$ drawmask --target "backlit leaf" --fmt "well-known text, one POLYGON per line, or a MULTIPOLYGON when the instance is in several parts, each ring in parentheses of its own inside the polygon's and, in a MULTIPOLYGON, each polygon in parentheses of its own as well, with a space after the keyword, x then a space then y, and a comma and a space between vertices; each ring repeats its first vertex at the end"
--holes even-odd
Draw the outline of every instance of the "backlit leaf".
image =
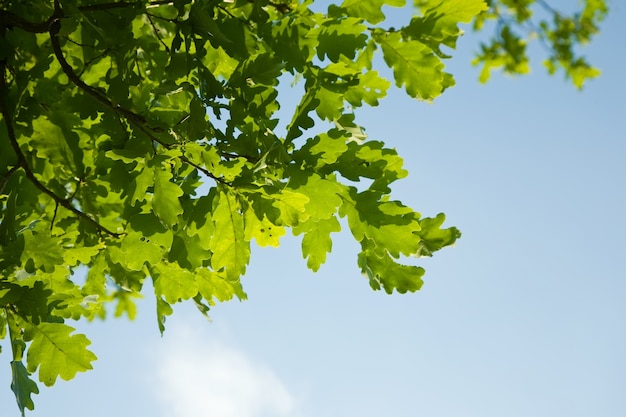
POLYGON ((302 242, 302 252, 304 257, 307 258, 307 265, 311 270, 315 271, 319 270, 320 266, 326 261, 326 256, 332 249, 332 240, 330 236, 331 233, 341 231, 341 226, 334 216, 329 218, 315 221, 310 220, 294 228, 294 234, 305 233, 302 242))
POLYGON ((150 268, 154 282, 154 289, 158 298, 163 297, 167 303, 172 304, 180 301, 189 299, 196 295, 198 291, 195 278, 192 272, 182 268, 176 264, 162 262, 150 268))
POLYGON ((0 339, 9 337, 12 354, 12 386, 20 412, 33 407, 34 371, 47 386, 90 368, 95 356, 87 348, 89 341, 62 321, 124 316, 134 319, 147 279, 152 280, 158 328, 162 332, 176 302, 192 301, 205 316, 216 302, 247 298, 240 282, 250 260, 252 239, 259 246, 278 246, 287 229, 302 236, 302 253, 310 269, 318 271, 332 248, 333 233, 340 232, 342 216, 361 249, 357 263, 374 289, 407 293, 421 288, 423 268, 403 264, 401 258, 426 256, 455 243, 461 233, 454 227, 443 228, 444 215, 426 218, 392 197, 392 183, 408 175, 400 155, 380 138, 368 139, 359 107, 377 106, 393 82, 414 98, 431 101, 455 83, 442 64, 462 34, 461 25, 474 19, 476 29, 497 18, 496 35, 482 46, 476 60, 484 81, 495 68, 514 74, 529 72, 528 46, 534 35, 547 47, 546 67, 550 73, 562 69, 578 88, 599 73, 576 50, 593 37, 608 9, 605 0, 587 0, 580 12, 567 15, 530 0, 418 0, 394 14, 393 25, 384 19, 389 7, 404 6, 405 0, 342 0, 341 4, 285 1, 129 1, 61 1, 3 1, 0 18, 0 339))
POLYGON ((401 293, 410 292, 414 292, 420 289, 423 284, 422 277, 425 272, 423 268, 415 266, 398 264, 385 253, 381 254, 377 251, 373 251, 370 246, 371 245, 367 240, 364 244, 364 250, 358 255, 358 262, 364 274, 368 277, 371 287, 376 290, 383 289, 390 294, 395 290, 401 293))
POLYGON ((36 383, 32 380, 22 361, 15 361, 11 361, 11 368, 12 374, 11 389, 15 395, 17 403, 23 417, 25 409, 34 410, 34 404, 31 395, 40 393, 36 383))
POLYGON ((184 212, 178 198, 184 194, 179 186, 171 182, 172 174, 166 170, 160 169, 154 170, 154 196, 152 202, 152 206, 156 215, 166 226, 170 227, 174 225, 178 222, 178 216, 184 212))
POLYGON ((443 72, 444 65, 429 47, 420 42, 412 40, 403 40, 399 32, 388 33, 380 31, 376 31, 373 36, 377 43, 381 46, 385 62, 393 70, 397 87, 404 86, 408 94, 412 97, 427 100, 431 100, 438 96, 448 87, 453 86, 453 80, 443 72))
POLYGON ((31 341, 27 356, 27 369, 31 373, 38 369, 39 380, 47 386, 53 386, 58 376, 67 381, 72 379, 77 372, 83 372, 92 368, 91 363, 97 357, 86 347, 91 343, 83 334, 73 334, 74 328, 62 323, 41 323, 37 325, 26 325, 24 339, 31 341))
POLYGON ((214 203, 213 218, 215 230, 210 242, 210 248, 212 253, 211 260, 211 267, 216 271, 224 270, 228 279, 237 280, 240 276, 244 274, 249 260, 250 254, 249 241, 245 240, 243 217, 241 217, 239 204, 233 195, 224 191, 219 194, 214 203))
POLYGON ((405 0, 344 0, 341 7, 346 9, 351 16, 361 17, 373 24, 379 23, 385 19, 385 16, 382 11, 382 6, 386 4, 397 7, 401 7, 405 5, 405 0))

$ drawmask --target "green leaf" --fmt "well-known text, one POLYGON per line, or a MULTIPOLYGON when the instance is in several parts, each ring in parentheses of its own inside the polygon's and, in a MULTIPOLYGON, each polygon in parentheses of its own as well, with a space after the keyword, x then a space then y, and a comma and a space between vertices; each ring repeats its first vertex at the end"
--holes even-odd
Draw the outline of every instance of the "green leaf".
POLYGON ((330 236, 331 233, 340 231, 341 227, 335 216, 325 219, 321 219, 317 221, 309 220, 293 229, 295 234, 305 233, 302 242, 302 252, 304 258, 308 258, 307 265, 312 271, 318 271, 320 267, 326 260, 326 255, 332 251, 332 240, 330 236))
POLYGON ((260 247, 269 246, 278 247, 280 243, 279 241, 282 236, 286 234, 285 228, 274 224, 265 216, 260 220, 254 210, 250 209, 245 211, 244 215, 245 233, 245 240, 250 241, 254 238, 260 247))
POLYGON ((193 270, 200 267, 206 266, 206 262, 210 257, 210 255, 204 247, 203 243, 198 235, 190 236, 186 233, 179 231, 174 237, 170 251, 168 255, 168 261, 172 263, 176 262, 181 267, 189 270, 193 270))
POLYGON ((31 146, 36 150, 39 157, 48 161, 57 167, 61 170, 78 175, 78 169, 82 164, 81 160, 80 149, 68 143, 68 139, 73 140, 77 140, 75 133, 68 131, 67 126, 59 126, 44 118, 41 117, 33 121, 34 134, 30 139, 31 146))
POLYGON ((445 1, 435 0, 420 1, 420 8, 424 11, 422 16, 417 16, 413 18, 408 26, 401 30, 404 35, 428 45, 431 49, 439 54, 443 54, 439 48, 443 45, 455 49, 457 40, 464 33, 457 25, 461 23, 468 23, 482 12, 488 9, 487 4, 482 0, 447 0, 445 1))
POLYGON ((159 330, 162 336, 165 330, 166 317, 173 314, 173 310, 170 305, 165 301, 164 301, 162 297, 156 297, 156 302, 157 318, 159 330))
POLYGON ((324 86, 317 90, 315 100, 319 103, 315 109, 317 114, 320 118, 332 121, 341 117, 344 106, 344 94, 340 92, 336 92, 324 86))
POLYGON ((317 36, 318 41, 317 52, 318 59, 322 60, 326 57, 333 62, 339 62, 342 56, 351 60, 355 58, 356 52, 366 45, 367 37, 364 32, 366 28, 361 19, 349 17, 339 20, 329 20, 323 23, 317 36))
POLYGON ((371 106, 378 106, 380 100, 386 96, 386 92, 390 86, 390 82, 379 75, 377 71, 369 71, 359 77, 359 83, 355 86, 350 86, 346 92, 344 99, 353 106, 357 107, 362 106, 363 102, 371 106))
POLYGON ((342 204, 342 200, 339 195, 345 191, 345 187, 339 184, 333 177, 323 178, 314 173, 299 171, 291 174, 292 180, 288 187, 301 195, 307 196, 308 200, 305 204, 303 212, 307 214, 307 218, 318 219, 325 219, 330 217, 336 212, 338 207, 342 204))
POLYGON ((140 163, 137 168, 141 169, 138 175, 134 179, 134 184, 135 186, 132 195, 130 196, 130 200, 131 204, 136 205, 137 202, 150 201, 148 191, 155 183, 155 172, 153 168, 144 164, 145 163, 140 163))
POLYGON ((270 194, 273 201, 271 204, 280 211, 280 216, 277 220, 277 224, 288 226, 296 226, 302 221, 307 220, 310 216, 306 211, 306 204, 310 202, 310 198, 303 194, 298 192, 294 192, 286 188, 275 194, 270 194))
POLYGON ((171 181, 173 177, 171 173, 166 169, 156 169, 154 172, 154 194, 152 202, 152 206, 155 214, 167 227, 173 227, 178 221, 178 216, 184 212, 178 198, 184 194, 178 185, 171 181))
POLYGON ((346 143, 349 138, 342 132, 337 129, 319 135, 314 138, 307 140, 307 143, 298 151, 294 154, 295 160, 303 160, 314 169, 318 169, 336 162, 340 156, 348 150, 348 146, 346 143))
POLYGON ((405 0, 344 0, 341 6, 343 8, 347 11, 350 16, 361 17, 373 24, 381 23, 386 18, 381 9, 383 5, 387 4, 396 7, 401 7, 405 5, 405 0))
POLYGON ((217 196, 214 202, 213 209, 213 219, 215 230, 210 242, 210 248, 212 253, 211 260, 211 266, 215 272, 224 269, 227 279, 236 280, 245 273, 250 255, 249 241, 245 240, 243 217, 240 212, 239 204, 235 197, 230 193, 226 191, 221 191, 217 196))
POLYGON ((9 283, 0 286, 0 305, 9 305, 17 308, 20 312, 22 318, 26 319, 31 323, 37 324, 46 320, 49 314, 49 308, 48 304, 49 300, 54 294, 49 285, 45 285, 43 281, 39 280, 29 285, 27 280, 22 280, 20 285, 9 283))
POLYGON ((313 127, 315 123, 313 119, 309 115, 310 112, 317 108, 320 102, 318 98, 316 97, 318 88, 310 88, 305 94, 298 105, 288 129, 287 135, 285 140, 289 142, 302 135, 303 129, 305 130, 313 127))
POLYGON ((231 300, 235 296, 242 300, 246 300, 246 295, 241 286, 240 282, 227 279, 224 274, 209 270, 210 269, 198 269, 196 276, 199 292, 202 296, 210 305, 214 305, 216 300, 222 302, 231 300))
POLYGON ((16 398, 17 404, 23 417, 25 414, 25 409, 34 410, 34 404, 31 397, 31 394, 38 394, 39 390, 36 383, 32 380, 26 368, 21 360, 17 361, 13 360, 11 363, 12 378, 11 389, 14 393, 16 398))
POLYGON ((443 72, 444 65, 429 47, 420 42, 412 40, 404 40, 400 32, 384 32, 377 29, 373 34, 373 38, 381 46, 386 64, 393 69, 396 85, 401 88, 404 84, 408 96, 430 101, 438 96, 447 88, 453 85, 453 81, 451 77, 443 72))
POLYGON ((137 311, 137 307, 134 301, 137 298, 141 298, 139 294, 130 291, 126 289, 122 289, 118 291, 115 291, 112 295, 112 299, 116 300, 117 302, 114 313, 114 317, 120 317, 126 314, 129 320, 134 320, 136 316, 137 311))
POLYGON ((333 166, 342 176, 354 181, 359 181, 362 177, 369 178, 374 180, 369 188, 372 190, 377 190, 384 193, 390 192, 389 185, 398 179, 406 177, 408 173, 403 167, 403 161, 393 149, 384 148, 384 143, 376 141, 369 141, 360 145, 354 142, 348 143, 348 150, 341 155, 337 160, 337 164, 333 166))
POLYGON ((84 246, 74 247, 76 246, 65 247, 63 252, 64 264, 69 266, 73 266, 78 264, 82 264, 86 265, 90 263, 91 259, 98 254, 100 250, 104 248, 105 246, 103 242, 99 242, 92 246, 84 246))
POLYGON ((21 257, 24 266, 30 262, 37 268, 47 272, 53 272, 55 265, 63 265, 63 251, 58 240, 50 236, 50 234, 43 231, 27 230, 23 232, 24 242, 24 250, 21 257))
POLYGON ((376 250, 380 255, 388 253, 396 259, 401 255, 410 256, 415 254, 418 250, 421 239, 419 235, 421 228, 418 220, 420 215, 397 201, 388 201, 377 193, 372 191, 366 191, 358 194, 353 188, 350 193, 350 199, 346 198, 342 210, 342 215, 347 215, 350 228, 356 240, 360 242, 371 241, 370 250, 376 250))
POLYGON ((190 218, 186 229, 189 236, 191 237, 198 236, 200 246, 207 251, 211 249, 210 242, 215 230, 215 226, 211 218, 212 204, 212 198, 208 196, 203 196, 196 200, 190 214, 190 218))
POLYGON ((490 45, 481 44, 481 52, 477 56, 473 62, 474 66, 482 63, 483 67, 480 74, 479 80, 484 83, 488 81, 492 70, 502 68, 505 73, 514 74, 524 74, 529 73, 530 69, 529 62, 526 51, 527 42, 511 30, 508 26, 504 26, 500 32, 498 39, 493 41, 490 45))
POLYGON ((390 256, 385 253, 381 254, 378 250, 373 250, 371 242, 367 240, 363 242, 363 250, 358 257, 358 263, 361 268, 363 273, 368 277, 371 287, 376 290, 384 289, 389 295, 395 290, 401 293, 414 292, 420 289, 423 284, 422 277, 425 271, 420 267, 400 264, 394 261, 390 256))
POLYGON ((443 213, 439 213, 435 218, 427 218, 421 219, 419 223, 421 228, 419 232, 421 239, 418 251, 414 254, 417 256, 432 256, 434 252, 439 250, 447 246, 453 245, 457 239, 461 237, 460 231, 454 227, 443 229, 441 227, 445 220, 445 216, 443 213))
POLYGON ((63 323, 41 323, 37 325, 29 324, 25 325, 24 339, 31 342, 27 355, 28 372, 33 373, 38 369, 39 375, 39 380, 47 386, 53 386, 58 376, 67 381, 72 379, 77 373, 92 369, 91 362, 98 358, 86 348, 91 342, 82 334, 71 334, 75 329, 63 323))
POLYGON ((194 297, 197 293, 198 289, 194 275, 192 272, 180 267, 176 264, 161 262, 150 269, 154 282, 154 291, 158 298, 163 297, 167 303, 171 304, 194 297))
POLYGON ((108 248, 111 254, 111 260, 132 271, 141 271, 145 263, 153 265, 158 264, 162 259, 165 252, 169 250, 173 237, 171 232, 153 233, 146 235, 139 231, 137 232, 130 232, 125 235, 119 248, 115 247, 108 248))

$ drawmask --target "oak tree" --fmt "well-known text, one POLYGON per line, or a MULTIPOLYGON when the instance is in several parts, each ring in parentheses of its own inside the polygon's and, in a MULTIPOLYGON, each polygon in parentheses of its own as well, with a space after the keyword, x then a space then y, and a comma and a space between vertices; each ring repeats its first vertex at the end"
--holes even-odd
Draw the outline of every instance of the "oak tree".
POLYGON ((153 285, 158 326, 162 333, 173 303, 189 300, 205 315, 216 302, 246 298, 241 282, 251 255, 251 241, 260 246, 277 246, 287 232, 302 236, 302 253, 310 269, 318 271, 332 247, 332 234, 346 226, 361 248, 356 263, 373 289, 402 293, 420 290, 424 270, 402 258, 429 256, 460 238, 456 227, 443 228, 445 216, 425 217, 391 196, 391 183, 406 176, 400 155, 377 138, 367 138, 357 117, 359 106, 376 106, 393 83, 415 99, 432 101, 455 83, 443 64, 462 33, 459 24, 473 22, 477 31, 485 25, 497 34, 478 52, 475 63, 483 66, 483 81, 495 67, 516 74, 529 70, 525 42, 535 36, 547 46, 549 71, 562 68, 578 87, 598 72, 577 54, 576 46, 589 40, 607 10, 603 0, 587 0, 581 12, 561 14, 542 1, 420 0, 406 7, 404 0, 348 0, 323 6, 310 0, 0 0, 0 339, 9 339, 13 389, 20 412, 34 407, 32 395, 39 392, 34 378, 48 386, 90 369, 96 357, 88 348, 89 340, 66 323, 71 320, 104 318, 110 305, 114 316, 135 316, 135 299, 148 279, 153 285), (383 6, 405 7, 407 19, 400 27, 390 27, 383 12, 383 6), (297 105, 277 115, 284 96, 300 92, 297 105), (379 67, 389 67, 392 81, 382 76, 379 67), (541 11, 539 21, 532 16, 533 3, 541 11))

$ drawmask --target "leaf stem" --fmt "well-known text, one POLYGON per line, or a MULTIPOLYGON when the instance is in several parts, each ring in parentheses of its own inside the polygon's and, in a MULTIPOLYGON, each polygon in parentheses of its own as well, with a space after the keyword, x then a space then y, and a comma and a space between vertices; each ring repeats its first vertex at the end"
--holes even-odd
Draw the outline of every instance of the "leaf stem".
POLYGON ((163 46, 164 46, 167 53, 170 53, 170 48, 166 45, 161 36, 159 30, 156 26, 152 18, 154 16, 147 12, 145 13, 152 27, 155 34, 155 35, 163 46))
POLYGON ((22 361, 23 351, 24 347, 19 345, 18 344, 18 340, 15 336, 13 331, 13 327, 17 325, 14 315, 15 311, 9 311, 15 308, 10 304, 3 308, 5 315, 9 337, 9 340, 11 345, 13 360, 16 361, 22 361))
POLYGON ((7 183, 8 183, 9 179, 12 175, 14 173, 19 169, 19 165, 15 165, 4 174, 0 180, 0 194, 2 194, 7 183))

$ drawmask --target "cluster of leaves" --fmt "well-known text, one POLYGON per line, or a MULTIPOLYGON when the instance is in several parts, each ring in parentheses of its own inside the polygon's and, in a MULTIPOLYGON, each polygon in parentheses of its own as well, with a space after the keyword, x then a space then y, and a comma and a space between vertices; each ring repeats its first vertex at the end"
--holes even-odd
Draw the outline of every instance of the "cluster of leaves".
POLYGON ((489 79, 491 71, 495 69, 502 69, 507 73, 516 75, 529 73, 530 69, 527 47, 529 40, 538 39, 548 52, 548 58, 543 62, 550 74, 554 74, 559 68, 564 70, 566 77, 570 79, 577 88, 581 89, 587 80, 597 77, 601 73, 576 51, 577 46, 587 44, 599 30, 599 25, 608 12, 607 0, 584 0, 582 10, 568 14, 559 11, 543 0, 489 0, 489 11, 480 15, 474 22, 474 30, 482 30, 487 21, 496 21, 496 35, 487 43, 481 44, 481 49, 473 63, 482 66, 480 81, 485 82, 489 79))
POLYGON ((312 10, 312 0, 118 0, 0 0, 0 272, 0 339, 9 337, 12 353, 12 387, 20 410, 33 409, 32 394, 39 392, 33 374, 47 386, 91 368, 95 355, 88 350, 89 340, 65 323, 69 320, 104 318, 107 305, 113 304, 115 316, 136 314, 134 301, 147 279, 152 282, 160 332, 175 303, 190 299, 204 315, 215 302, 247 297, 240 282, 250 260, 252 239, 260 246, 277 246, 288 230, 302 237, 302 253, 310 269, 318 271, 332 247, 331 234, 341 230, 340 217, 361 247, 357 262, 373 289, 403 293, 419 290, 424 269, 401 262, 403 257, 430 256, 461 236, 456 228, 442 228, 443 214, 428 219, 391 197, 390 185, 407 174, 396 151, 366 137, 354 114, 357 107, 378 105, 391 84, 375 68, 386 63, 396 85, 416 99, 431 101, 455 82, 442 63, 462 32, 458 23, 467 23, 489 8, 482 0, 415 1, 406 23, 397 29, 384 27, 383 6, 404 6, 404 0, 346 0, 322 13, 312 10), (303 91, 289 118, 278 117, 281 101, 303 91), (282 87, 291 80, 294 88, 282 87))
POLYGON ((90 342, 63 321, 70 319, 104 317, 106 303, 114 302, 116 315, 135 316, 134 299, 148 278, 152 280, 160 331, 175 302, 191 299, 205 315, 214 302, 246 297, 240 282, 250 259, 252 239, 260 246, 277 246, 288 228, 302 237, 302 253, 312 271, 319 268, 332 248, 331 233, 339 231, 342 216, 361 247, 357 263, 374 289, 403 293, 421 288, 423 268, 399 263, 401 256, 428 256, 459 238, 457 228, 441 228, 445 216, 425 218, 389 195, 392 182, 407 175, 397 154, 379 141, 366 139, 353 111, 364 104, 376 106, 391 84, 372 68, 375 53, 379 50, 400 85, 413 97, 430 101, 454 83, 440 59, 440 46, 454 46, 460 22, 468 22, 486 7, 481 0, 432 4, 400 30, 381 28, 383 1, 347 1, 320 14, 311 10, 309 3, 238 0, 234 2, 178 0, 166 1, 57 0, 4 2, 0 13, 2 128, 0 135, 0 201, 3 207, 0 228, 0 337, 8 335, 12 348, 13 389, 20 409, 33 409, 31 394, 39 392, 32 376, 35 371, 46 386, 90 368, 95 356, 86 348, 90 342), (279 82, 297 76, 305 90, 281 136, 279 132, 279 82), (80 266, 87 267, 86 280, 77 271, 80 266))

